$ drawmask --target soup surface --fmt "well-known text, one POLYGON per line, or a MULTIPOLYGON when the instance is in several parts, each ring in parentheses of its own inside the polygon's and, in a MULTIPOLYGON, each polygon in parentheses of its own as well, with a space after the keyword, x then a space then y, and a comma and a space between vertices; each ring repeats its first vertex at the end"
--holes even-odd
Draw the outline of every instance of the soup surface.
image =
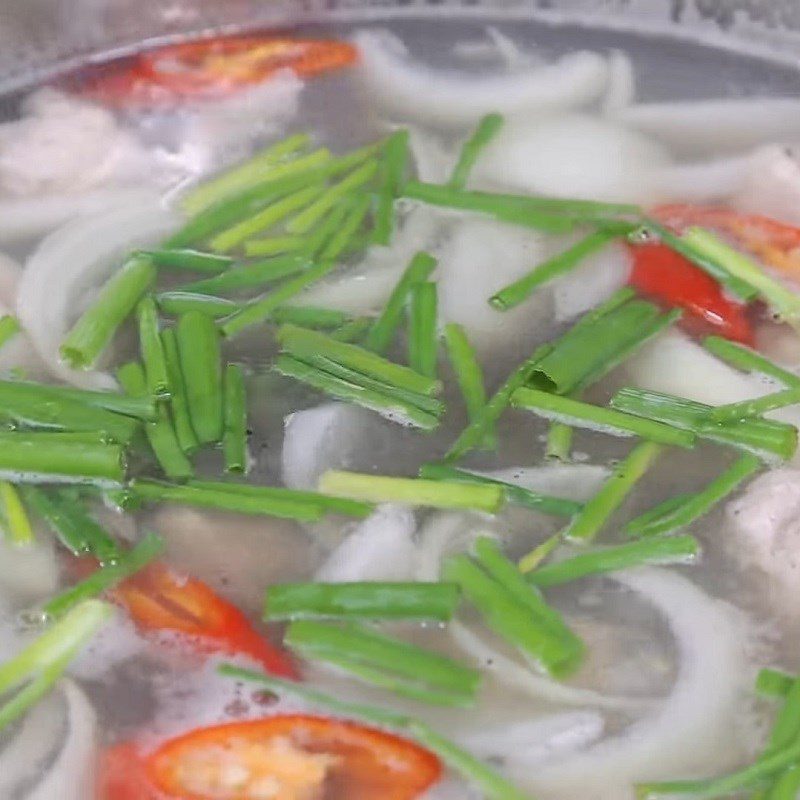
POLYGON ((511 798, 795 797, 800 787, 800 631, 797 627, 800 478, 796 453, 800 398, 800 122, 794 69, 693 44, 533 23, 496 26, 450 20, 258 33, 170 45, 68 75, 4 101, 0 136, 0 800, 381 800, 511 798))

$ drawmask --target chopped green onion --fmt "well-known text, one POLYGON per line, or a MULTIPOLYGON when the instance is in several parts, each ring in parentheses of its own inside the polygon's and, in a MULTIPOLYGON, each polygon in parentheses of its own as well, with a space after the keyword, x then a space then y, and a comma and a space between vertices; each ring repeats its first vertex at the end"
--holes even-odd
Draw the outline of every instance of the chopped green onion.
POLYGON ((204 182, 190 190, 181 200, 181 205, 187 213, 194 214, 211 205, 227 195, 248 188, 266 178, 272 177, 277 166, 307 146, 312 139, 307 133, 297 133, 260 151, 250 158, 231 169, 227 170, 220 175, 204 182))
POLYGON ((411 289, 408 310, 408 360, 410 367, 420 374, 435 378, 437 371, 437 312, 438 298, 436 284, 428 281, 414 284, 411 289))
POLYGON ((286 224, 287 232, 294 234, 304 234, 316 223, 332 208, 348 195, 365 184, 373 178, 377 170, 377 162, 373 159, 369 159, 354 170, 339 182, 325 190, 323 194, 304 210, 299 213, 286 224))
POLYGON ((545 452, 545 457, 550 460, 556 460, 564 462, 569 462, 573 442, 574 434, 573 428, 568 425, 561 422, 551 422, 548 429, 545 452))
POLYGON ((197 449, 199 442, 191 422, 186 386, 181 367, 180 358, 175 328, 168 328, 163 331, 161 335, 167 365, 170 388, 170 405, 175 434, 181 449, 186 453, 190 453, 197 449))
POLYGON ((309 286, 323 278, 334 266, 334 262, 322 262, 306 270, 298 276, 287 281, 271 292, 248 303, 239 310, 221 322, 220 329, 225 337, 233 337, 249 326, 260 323, 270 317, 275 310, 309 286))
MULTIPOLYGON (((161 405, 156 421, 145 423, 145 432, 152 451, 166 476, 177 479, 187 478, 194 474, 193 468, 181 446, 166 406, 161 405)), ((120 367, 117 372, 117 379, 126 391, 136 397, 147 392, 144 370, 138 362, 128 362, 120 367)))
POLYGON ((661 537, 606 547, 542 566, 529 573, 528 580, 540 588, 558 585, 589 576, 604 574, 645 565, 681 564, 690 563, 697 558, 699 551, 698 541, 690 536, 676 536, 674 537, 661 537))
POLYGON ((563 543, 563 532, 561 531, 549 537, 540 543, 519 560, 518 565, 520 572, 525 573, 530 572, 537 568, 557 547, 563 543))
POLYGON ((336 260, 351 245, 370 209, 372 198, 367 194, 362 194, 353 201, 342 221, 341 225, 321 249, 319 256, 322 260, 336 260))
POLYGON ((755 688, 758 693, 766 696, 775 697, 785 697, 791 688, 797 680, 797 677, 771 668, 764 668, 759 671, 756 679, 755 688))
POLYGON ((550 674, 561 677, 568 675, 578 666, 582 657, 582 648, 576 649, 572 639, 566 640, 539 618, 533 616, 529 607, 522 603, 501 583, 497 581, 465 555, 448 558, 443 567, 443 578, 456 583, 465 597, 480 613, 488 627, 502 638, 533 659, 550 674))
POLYGON ((373 318, 365 316, 355 318, 347 322, 330 332, 330 337, 338 341, 352 343, 358 343, 363 340, 373 324, 373 318))
POLYGON ((212 294, 233 292, 254 287, 260 287, 284 278, 304 272, 311 264, 306 257, 293 254, 268 259, 232 269, 218 276, 188 284, 182 287, 181 291, 198 294, 212 294))
POLYGON ((189 411, 193 428, 200 443, 218 442, 222 437, 223 420, 222 401, 222 371, 219 333, 212 319, 198 312, 188 312, 179 318, 176 334, 189 411))
POLYGON ((137 308, 140 350, 145 372, 148 393, 156 397, 169 395, 170 387, 167 366, 160 334, 159 324, 156 306, 153 298, 148 296, 142 299, 137 308))
POLYGON ((0 317, 0 347, 4 346, 12 338, 22 329, 18 320, 14 315, 7 314, 0 317))
POLYGON ((285 323, 277 332, 277 338, 285 351, 298 358, 317 355, 322 356, 396 388, 427 395, 436 395, 441 389, 441 383, 434 378, 419 373, 409 368, 392 362, 366 349, 356 345, 337 341, 322 333, 285 323))
POLYGON ((800 741, 800 681, 795 681, 785 696, 785 700, 773 724, 764 753, 766 755, 779 751, 795 742, 800 741))
POLYGON ((800 791, 800 764, 794 764, 783 771, 778 777, 770 788, 765 800, 796 800, 797 796, 800 791))
POLYGON ((402 319, 404 307, 411 290, 415 284, 426 281, 437 265, 436 259, 424 252, 418 252, 413 257, 395 286, 381 314, 375 321, 367 336, 365 346, 379 354, 385 353, 389 347, 402 319))
POLYGON ((272 316, 275 323, 290 323, 307 328, 318 329, 333 329, 352 321, 352 317, 345 312, 339 310, 313 306, 301 306, 285 305, 276 309, 272 316))
POLYGON ((516 485, 493 479, 453 467, 447 464, 435 463, 426 463, 419 469, 419 477, 432 480, 454 481, 475 484, 487 484, 502 487, 507 502, 525 507, 548 515, 571 517, 582 509, 582 504, 569 500, 540 494, 516 485))
POLYGON ((17 694, 0 707, 0 731, 19 718, 28 708, 40 699, 63 673, 69 663, 89 641, 103 624, 112 616, 113 610, 110 605, 96 600, 88 600, 74 608, 53 626, 47 629, 15 656, 0 665, 0 697, 27 683, 17 694))
POLYGON ((426 725, 395 712, 376 707, 339 700, 310 688, 306 684, 284 680, 262 673, 246 670, 231 664, 223 664, 217 669, 220 674, 236 679, 256 682, 273 691, 299 698, 337 713, 383 726, 393 727, 401 732, 406 731, 418 742, 436 754, 455 772, 461 775, 470 783, 480 789, 488 800, 530 800, 529 796, 519 790, 488 766, 464 751, 426 725))
POLYGON ((800 377, 779 366, 751 349, 718 336, 709 336, 703 342, 703 346, 712 353, 726 361, 733 366, 748 372, 754 372, 769 376, 774 378, 789 388, 800 388, 800 377))
POLYGON ((118 485, 124 481, 126 464, 123 450, 118 444, 90 442, 74 438, 63 439, 61 434, 14 432, 0 434, 0 480, 8 480, 15 483, 85 483, 104 486, 118 485))
POLYGON ((717 264, 731 274, 754 287, 773 310, 781 319, 795 327, 800 327, 800 297, 772 278, 748 257, 723 242, 712 233, 701 228, 693 227, 684 233, 682 239, 687 245, 694 248, 702 255, 717 264))
POLYGON ((760 416, 765 413, 791 405, 797 404, 800 400, 800 387, 794 387, 749 400, 715 407, 709 414, 713 421, 721 423, 732 422, 750 417, 760 416))
POLYGON ((253 215, 224 230, 212 238, 209 243, 210 248, 217 252, 228 252, 256 234, 271 227, 297 211, 306 208, 325 191, 325 186, 321 182, 304 187, 268 205, 253 215))
POLYGON ((229 316, 242 308, 242 304, 231 300, 213 296, 209 294, 180 291, 170 291, 157 294, 156 301, 163 314, 178 315, 191 311, 196 311, 216 318, 229 316))
POLYGON ((339 231, 350 209, 349 203, 345 201, 340 203, 327 213, 322 221, 305 237, 299 252, 317 260, 323 248, 339 231))
POLYGON ((75 555, 93 554, 101 563, 112 563, 118 560, 121 554, 119 547, 109 535, 88 513, 80 500, 76 500, 61 492, 46 491, 34 486, 21 486, 20 490, 25 503, 30 507, 48 524, 62 544, 75 555))
POLYGON ((745 453, 728 469, 716 478, 700 491, 683 498, 683 503, 665 510, 662 505, 660 514, 656 516, 652 513, 646 515, 644 520, 640 517, 629 522, 625 529, 626 536, 635 537, 648 537, 672 532, 692 523, 711 510, 714 506, 731 493, 745 480, 751 476, 762 467, 761 461, 753 455, 745 453))
POLYGON ((234 259, 228 256, 186 248, 164 249, 140 251, 143 255, 148 256, 156 266, 171 269, 217 274, 225 271, 234 264, 234 259))
POLYGON ((726 424, 715 423, 711 418, 712 406, 666 394, 627 387, 617 392, 611 401, 611 406, 626 413, 649 418, 693 432, 696 436, 752 453, 768 463, 774 463, 791 458, 797 447, 797 430, 792 425, 761 418, 750 418, 726 424))
POLYGON ((394 225, 394 201, 400 194, 406 171, 409 151, 409 130, 401 129, 392 133, 388 138, 384 146, 381 168, 382 178, 375 217, 375 227, 373 235, 373 240, 376 244, 387 245, 391 242, 394 225))
POLYGON ((275 583, 267 589, 263 616, 265 621, 311 619, 435 620, 444 622, 452 618, 459 601, 458 587, 454 583, 396 582, 365 582, 321 583, 275 583))
POLYGON ((43 615, 46 620, 58 619, 81 602, 98 596, 138 572, 151 562, 163 554, 165 547, 164 541, 157 535, 149 533, 132 549, 113 563, 105 565, 80 582, 66 589, 46 602, 41 609, 43 615))
POLYGON ((92 367, 110 342, 122 322, 132 313, 140 299, 156 280, 156 268, 151 259, 143 255, 133 255, 104 285, 94 303, 81 316, 66 336, 60 348, 61 356, 74 369, 87 369, 92 367))
POLYGON ((305 383, 322 392, 340 400, 351 402, 374 411, 389 419, 424 429, 430 430, 438 426, 439 420, 436 415, 400 398, 396 393, 383 393, 366 387, 361 383, 357 384, 327 372, 313 365, 289 356, 281 355, 275 361, 273 369, 280 374, 305 383))
POLYGON ((613 232, 601 229, 589 235, 568 249, 538 265, 535 269, 516 281, 503 288, 489 299, 489 303, 497 310, 504 311, 511 309, 523 302, 539 287, 573 269, 588 256, 606 245, 614 236, 613 232))
POLYGON ((481 153, 498 134, 503 126, 504 118, 501 114, 491 113, 483 116, 468 140, 463 144, 456 164, 453 170, 448 186, 455 189, 464 189, 470 174, 481 153))
POLYGON ((511 398, 511 406, 529 410, 546 419, 577 427, 581 427, 618 436, 637 436, 662 444, 690 448, 694 446, 695 438, 691 432, 644 418, 542 391, 523 387, 515 391, 511 398))
POLYGON ((295 252, 299 251, 302 248, 304 241, 303 237, 291 235, 282 235, 250 240, 244 242, 244 252, 246 256, 271 256, 295 252))
POLYGON ((662 451, 662 446, 656 443, 647 441, 639 444, 616 467, 614 471, 601 488, 584 506, 581 512, 574 517, 564 532, 565 538, 585 542, 592 541, 600 530, 625 499, 637 481, 642 477, 662 451))
POLYGON ((451 366, 455 375, 466 407, 468 420, 473 423, 479 418, 486 404, 486 396, 483 372, 479 361, 463 326, 457 323, 448 323, 444 328, 444 338, 451 366))
POLYGON ((497 513, 505 501, 503 487, 490 484, 470 484, 409 478, 398 478, 332 470, 328 470, 319 479, 319 490, 324 493, 378 503, 387 502, 441 508, 464 508, 480 510, 489 513, 497 513))
POLYGON ((359 624, 349 623, 341 627, 310 620, 298 620, 290 623, 283 643, 307 659, 323 661, 344 669, 365 680, 403 695, 435 704, 467 707, 473 704, 480 681, 480 673, 444 656, 378 633, 359 624))
POLYGON ((224 416, 223 449, 225 464, 225 471, 229 473, 244 473, 247 469, 247 414, 244 375, 242 368, 236 364, 228 364, 224 376, 224 416))
POLYGON ((2 510, 2 517, 5 527, 5 531, 8 541, 14 545, 23 546, 33 543, 35 537, 31 524, 24 506, 15 486, 7 481, 0 481, 0 506, 2 510))

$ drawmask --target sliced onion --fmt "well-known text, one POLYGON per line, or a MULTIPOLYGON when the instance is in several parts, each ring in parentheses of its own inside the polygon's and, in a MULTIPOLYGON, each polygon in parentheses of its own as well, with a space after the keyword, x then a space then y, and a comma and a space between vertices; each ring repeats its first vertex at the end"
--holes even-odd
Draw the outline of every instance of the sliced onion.
POLYGON ((32 790, 25 796, 25 800, 84 800, 92 795, 93 772, 96 740, 96 715, 84 692, 71 680, 65 679, 59 683, 65 699, 67 710, 67 729, 66 738, 56 760, 32 790))
POLYGON ((0 591, 17 606, 23 606, 54 593, 58 585, 59 571, 53 540, 40 536, 36 542, 22 546, 12 544, 0 535, 0 591))
POLYGON ((425 182, 438 183, 446 183, 449 179, 455 162, 456 156, 452 147, 447 147, 438 137, 427 130, 416 126, 409 126, 409 146, 414 162, 418 179, 425 182))
POLYGON ((520 466, 488 471, 472 470, 477 474, 523 487, 532 491, 582 502, 593 496, 610 474, 610 470, 602 465, 582 464, 554 464, 545 466, 534 467, 520 466))
POLYGON ((43 240, 27 261, 19 290, 17 309, 19 318, 32 340, 39 354, 53 374, 69 383, 88 388, 113 388, 116 384, 109 374, 97 371, 79 371, 71 369, 60 361, 59 349, 64 337, 81 310, 90 304, 98 287, 119 265, 132 248, 152 244, 175 227, 178 222, 175 213, 152 201, 132 208, 120 208, 95 216, 72 221, 43 240))
POLYGON ((744 211, 765 215, 795 225, 800 225, 800 163, 796 149, 775 145, 768 145, 758 149, 748 157, 745 173, 732 203, 735 207, 744 211))
POLYGON ((751 155, 744 155, 698 162, 674 165, 655 171, 653 178, 653 183, 662 199, 684 202, 707 203, 728 199, 740 192, 751 167, 751 155))
POLYGON ((595 53, 581 51, 564 56, 551 65, 488 76, 469 76, 414 63, 400 41, 386 31, 369 30, 359 32, 354 39, 360 51, 363 79, 380 106, 405 120, 410 119, 446 126, 471 125, 484 113, 495 111, 507 114, 520 113, 539 113, 581 107, 599 96, 605 87, 607 78, 607 64, 603 57, 595 53))
POLYGON ((688 580, 677 573, 654 568, 614 574, 614 580, 652 604, 669 625, 678 650, 678 675, 671 693, 656 711, 641 718, 620 735, 603 741, 584 753, 512 775, 534 791, 560 798, 613 799, 632 798, 635 782, 708 775, 730 767, 746 754, 738 735, 744 699, 752 693, 753 670, 748 659, 749 628, 739 611, 723 602, 710 597, 688 580))
POLYGON ((612 116, 619 113, 631 105, 634 101, 636 90, 636 79, 633 64, 629 56, 621 50, 614 50, 609 54, 608 67, 608 82, 602 102, 602 110, 605 115, 612 116))
POLYGON ((474 170, 474 182, 555 197, 572 197, 619 202, 651 203, 662 199, 654 176, 655 172, 671 164, 671 158, 661 144, 637 131, 625 127, 612 120, 575 113, 545 117, 507 120, 502 130, 485 149, 474 170))
POLYGON ((630 698, 607 695, 588 689, 573 686, 557 681, 537 672, 507 657, 489 645, 473 631, 461 623, 451 622, 448 626, 448 631, 456 645, 461 648, 480 669, 491 674, 498 683, 528 695, 548 702, 574 706, 587 706, 631 712, 640 711, 648 705, 648 701, 640 698, 630 698))
POLYGON ((316 573, 315 580, 325 582, 372 581, 392 581, 413 580, 416 562, 416 548, 413 540, 416 524, 413 512, 403 506, 381 505, 336 547, 316 573))
POLYGON ((718 155, 722 151, 732 152, 775 141, 791 141, 800 139, 800 99, 785 97, 754 97, 748 98, 718 99, 647 103, 630 106, 620 111, 617 117, 620 121, 662 141, 678 156, 718 155))
POLYGON ((22 271, 22 267, 17 260, 4 253, 0 252, 0 304, 11 308, 15 307, 19 283, 21 279, 22 271))

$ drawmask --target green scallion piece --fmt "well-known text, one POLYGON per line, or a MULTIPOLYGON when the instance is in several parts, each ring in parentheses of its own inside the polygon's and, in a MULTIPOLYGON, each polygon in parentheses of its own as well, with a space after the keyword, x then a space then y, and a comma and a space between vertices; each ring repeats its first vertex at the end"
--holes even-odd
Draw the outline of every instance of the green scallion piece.
POLYGON ((638 444, 616 467, 614 471, 601 488, 584 506, 581 512, 574 517, 564 532, 565 538, 583 542, 591 542, 600 530, 625 499, 634 486, 641 478, 660 454, 663 448, 657 443, 648 441, 638 444))
POLYGON ((626 525, 625 534, 631 537, 649 537, 672 532, 692 523, 707 513, 718 503, 733 492, 741 483, 762 468, 762 461, 753 455, 745 453, 728 469, 717 477, 702 490, 684 497, 679 505, 665 509, 661 506, 661 513, 657 516, 651 513, 633 520, 626 525))
POLYGON ((217 252, 228 252, 256 234, 268 229, 298 211, 307 207, 325 191, 325 185, 321 183, 316 183, 285 196, 232 226, 224 230, 212 238, 209 243, 210 248, 217 252))
POLYGON ((637 436, 666 445, 692 448, 695 443, 695 437, 691 432, 651 420, 569 398, 534 389, 523 387, 515 391, 511 398, 511 406, 529 410, 546 419, 574 426, 619 436, 637 436))
POLYGON ((289 323, 308 328, 317 329, 332 329, 337 328, 352 321, 352 317, 348 314, 339 310, 313 306, 302 306, 286 305, 276 309, 272 316, 273 320, 277 323, 289 323))
POLYGON ((309 286, 325 277, 334 268, 334 262, 320 262, 297 276, 287 281, 269 293, 246 304, 241 309, 222 321, 219 328, 225 337, 233 337, 252 325, 258 324, 269 318, 277 308, 282 306, 309 286))
MULTIPOLYGON (((194 470, 180 444, 166 405, 162 405, 159 409, 157 420, 145 424, 145 432, 152 451, 166 476, 176 479, 192 477, 194 470)), ((145 374, 139 362, 128 362, 120 367, 117 372, 117 379, 124 389, 134 396, 139 396, 147 393, 145 374)))
POLYGON ((439 419, 435 414, 425 411, 393 394, 383 393, 352 382, 327 372, 313 365, 289 356, 281 355, 275 361, 273 369, 280 374, 300 381, 334 398, 356 404, 374 411, 391 420, 428 430, 438 427, 439 419))
POLYGON ((545 453, 545 457, 549 460, 556 460, 566 463, 570 461, 574 435, 574 430, 568 425, 561 422, 554 421, 549 425, 546 442, 545 453))
POLYGON ((355 343, 357 344, 362 342, 373 323, 373 317, 364 316, 355 318, 347 322, 330 332, 331 338, 341 342, 355 343))
POLYGON ((263 617, 265 621, 311 619, 412 620, 450 621, 459 602, 458 588, 454 583, 396 582, 345 582, 340 583, 296 583, 274 584, 267 589, 263 617))
POLYGON ((176 333, 181 367, 192 426, 201 444, 221 441, 223 425, 222 374, 220 335, 212 319, 206 315, 196 312, 188 312, 179 318, 176 333))
POLYGON ((223 395, 224 415, 223 450, 226 473, 244 474, 247 469, 247 414, 244 375, 242 368, 236 364, 228 364, 225 371, 223 395))
POLYGON ((156 297, 156 301, 162 313, 175 316, 191 311, 196 311, 215 318, 228 317, 242 308, 242 303, 208 294, 179 291, 160 292, 156 297))
POLYGON ((299 252, 307 256, 318 260, 324 246, 331 241, 341 228, 351 207, 346 198, 345 201, 340 203, 329 212, 325 216, 316 226, 314 230, 310 231, 303 239, 304 240, 299 252))
POLYGON ((140 351, 145 372, 147 388, 149 394, 156 397, 167 396, 170 391, 170 386, 166 361, 161 338, 157 311, 155 303, 152 297, 145 297, 140 302, 137 308, 137 314, 139 333, 140 351))
POLYGON ((244 266, 237 267, 215 277, 185 285, 180 290, 194 294, 208 294, 213 295, 239 291, 255 287, 261 287, 284 278, 304 272, 310 265, 309 260, 302 256, 292 254, 285 256, 279 256, 244 266))
POLYGON ((772 278, 748 257, 723 242, 712 233, 701 228, 693 227, 684 233, 682 239, 687 245, 693 248, 710 261, 715 262, 729 273, 754 287, 779 318, 796 328, 800 328, 800 297, 772 278))
POLYGON ((340 181, 324 191, 321 196, 293 218, 286 225, 286 230, 293 234, 304 234, 328 212, 344 198, 371 180, 377 172, 377 160, 369 159, 355 169, 340 181))
POLYGON ((453 467, 448 464, 438 463, 426 463, 419 469, 419 476, 425 479, 461 482, 473 484, 487 484, 501 487, 505 495, 507 502, 525 507, 548 515, 568 517, 573 516, 581 510, 582 505, 574 501, 540 494, 516 485, 493 479, 453 467))
POLYGON ((563 532, 559 531, 538 544, 522 558, 518 561, 518 569, 523 573, 527 573, 532 571, 539 567, 539 565, 555 551, 557 547, 563 543, 563 532))
POLYGON ((7 314, 0 317, 0 347, 2 347, 12 339, 21 329, 20 323, 16 317, 12 315, 7 314))
POLYGON ((376 503, 387 502, 441 508, 463 508, 480 510, 489 513, 497 513, 505 501, 503 487, 490 484, 471 484, 410 478, 399 478, 330 470, 321 475, 318 488, 323 493, 376 503))
POLYGON ((366 347, 380 354, 385 353, 389 348, 402 319, 406 302, 412 288, 415 284, 426 281, 437 265, 436 259, 424 252, 418 252, 413 257, 392 292, 380 316, 376 319, 365 340, 366 347))
POLYGON ((1 515, 7 540, 12 544, 18 546, 25 546, 31 544, 35 539, 33 530, 26 511, 18 492, 14 485, 7 481, 0 481, 0 507, 2 511, 1 515))
POLYGON ((277 332, 277 339, 286 352, 297 358, 319 355, 394 387, 425 395, 437 395, 441 389, 441 383, 436 379, 419 373, 409 368, 392 362, 366 349, 356 345, 337 341, 322 333, 285 323, 277 332))
POLYGON ((465 597, 480 613, 487 626, 498 635, 538 663, 548 673, 562 678, 571 673, 580 663, 582 652, 575 649, 572 642, 566 641, 551 629, 550 625, 533 616, 528 606, 520 603, 515 596, 465 555, 448 558, 443 567, 443 578, 457 584, 465 597))
POLYGON ((265 257, 298 252, 302 249, 304 242, 304 238, 300 236, 288 235, 280 235, 245 241, 243 247, 245 255, 251 257, 265 257))
POLYGON ((157 267, 177 270, 216 274, 226 271, 234 262, 233 257, 187 248, 166 248, 162 249, 139 251, 150 258, 157 267))
POLYGON ((800 791, 800 764, 794 764, 781 772, 771 787, 766 795, 766 800, 796 800, 797 796, 800 791))
POLYGON ((601 229, 589 235, 568 249, 545 261, 524 276, 500 290, 489 299, 489 304, 498 311, 506 311, 515 307, 529 298, 533 292, 541 286, 575 268, 584 259, 604 246, 614 238, 613 232, 601 229))
POLYGON ((355 676, 404 696, 440 705, 468 707, 473 704, 480 681, 480 673, 444 656, 378 633, 364 626, 354 623, 338 626, 311 620, 296 620, 289 625, 283 643, 306 659, 326 662, 352 672, 355 676))
MULTIPOLYGON (((298 133, 265 148, 247 160, 190 190, 181 200, 181 205, 188 214, 195 214, 229 194, 243 190, 264 179, 272 177, 277 167, 307 147, 312 138, 306 133, 298 133)), ((288 162, 296 164, 297 160, 288 162)))
POLYGON ((411 368, 421 374, 436 378, 437 370, 437 319, 438 299, 436 283, 426 281, 414 284, 411 288, 408 307, 408 362, 411 368))
POLYGON ((710 416, 713 421, 720 423, 732 422, 746 418, 760 416, 765 413, 785 407, 800 402, 800 387, 795 387, 773 393, 757 398, 716 407, 710 412, 710 416))
POLYGON ((768 741, 762 756, 780 751, 796 742, 800 741, 800 681, 795 681, 790 688, 773 724, 768 741))
POLYGON ((122 322, 132 313, 140 299, 156 280, 156 268, 151 259, 143 255, 134 255, 103 286, 96 300, 81 316, 66 336, 60 348, 61 356, 74 369, 87 369, 92 367, 110 342, 122 322))
POLYGON ((699 554, 699 545, 694 537, 682 535, 671 537, 661 537, 606 547, 542 566, 529 573, 528 580, 533 584, 541 588, 558 585, 589 576, 604 574, 645 565, 684 564, 693 562, 699 554))
POLYGON ((717 336, 709 336, 703 342, 703 346, 712 353, 735 367, 748 372, 754 372, 774 378, 788 388, 800 388, 800 377, 774 363, 755 351, 747 347, 717 336))
POLYGON ((319 257, 324 260, 334 260, 339 258, 352 244, 366 217, 371 207, 372 199, 369 194, 363 194, 356 197, 348 209, 339 228, 330 238, 321 249, 319 257))
POLYGON ((41 608, 42 614, 46 620, 60 619, 69 611, 81 602, 97 597, 138 572, 164 553, 165 547, 164 541, 158 536, 149 532, 136 546, 113 563, 105 565, 80 582, 68 588, 49 600, 41 608))
POLYGON ((504 117, 496 112, 484 115, 467 141, 463 144, 457 161, 448 184, 449 187, 460 190, 465 188, 470 174, 481 153, 498 134, 504 125, 504 117))
POLYGON ((88 514, 83 503, 61 492, 47 491, 35 486, 21 486, 20 491, 24 502, 47 523, 62 544, 75 555, 93 555, 102 563, 113 563, 119 559, 121 552, 118 546, 105 530, 88 514))
POLYGON ((457 323, 449 323, 444 326, 443 333, 450 363, 460 389, 466 407, 468 420, 473 423, 479 418, 486 405, 486 395, 483 372, 480 363, 463 326, 457 323))
POLYGON ((290 490, 263 492, 259 494, 240 492, 226 488, 211 488, 201 485, 185 485, 171 484, 142 479, 135 479, 130 486, 139 497, 148 502, 171 502, 200 507, 211 508, 250 515, 271 516, 309 522, 321 519, 326 510, 320 503, 312 503, 303 497, 293 498, 290 490))
POLYGON ((15 656, 0 665, 0 697, 22 686, 19 691, 0 707, 0 731, 21 716, 48 691, 63 673, 69 663, 113 614, 111 605, 95 600, 88 600, 75 607, 60 620, 45 631, 15 656))
POLYGON ((192 425, 186 388, 182 371, 176 333, 174 327, 163 330, 161 336, 166 361, 170 386, 170 409, 176 437, 179 445, 183 452, 188 454, 196 450, 199 445, 199 441, 192 425))
POLYGON ((761 418, 750 418, 726 424, 715 423, 710 415, 714 407, 671 395, 626 387, 617 392, 611 401, 611 406, 620 411, 648 418, 691 431, 698 437, 736 448, 756 455, 767 463, 779 463, 792 457, 797 447, 797 430, 792 425, 761 418))
POLYGON ((392 133, 385 142, 383 150, 383 157, 381 165, 381 183, 375 216, 375 227, 372 239, 376 244, 387 245, 391 242, 394 226, 394 201, 400 194, 407 166, 409 151, 409 130, 401 129, 392 133))
POLYGON ((769 668, 763 668, 758 673, 755 684, 755 688, 758 693, 765 696, 774 697, 785 697, 797 680, 796 676, 788 674, 784 672, 769 668))

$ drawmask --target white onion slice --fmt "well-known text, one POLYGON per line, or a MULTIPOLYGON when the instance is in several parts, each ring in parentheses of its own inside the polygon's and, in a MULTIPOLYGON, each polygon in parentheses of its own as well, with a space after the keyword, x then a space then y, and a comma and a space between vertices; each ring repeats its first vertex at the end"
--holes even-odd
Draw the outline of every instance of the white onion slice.
POLYGON ((81 689, 68 678, 59 682, 67 705, 67 735, 60 752, 55 761, 31 792, 26 795, 25 800, 84 800, 92 795, 93 772, 96 736, 96 715, 89 701, 81 689))
POLYGON ((416 560, 416 548, 413 540, 416 524, 413 512, 405 506, 380 505, 372 515, 359 524, 333 551, 315 574, 315 580, 323 582, 376 581, 400 581, 413 579, 416 560))
POLYGON ((29 198, 0 200, 0 244, 32 240, 59 227, 74 218, 104 213, 114 208, 136 208, 156 201, 156 196, 152 189, 143 187, 97 189, 75 194, 66 193, 29 198))
POLYGON ((419 546, 417 554, 416 581, 439 581, 443 558, 452 552, 466 550, 475 538, 482 535, 495 536, 493 532, 487 529, 487 520, 472 514, 456 512, 444 512, 434 514, 425 521, 418 535, 419 546))
POLYGON ((53 540, 49 538, 39 537, 36 542, 22 546, 15 545, 0 536, 0 590, 17 605, 23 606, 55 592, 58 586, 59 572, 53 540))
POLYGON ((5 253, 0 252, 0 304, 9 307, 14 307, 16 303, 18 288, 22 273, 22 266, 18 261, 5 253))
POLYGON ((633 64, 629 56, 621 50, 614 50, 609 54, 608 65, 608 82, 601 105, 603 113, 608 116, 618 114, 634 102, 636 91, 636 79, 633 64))
POLYGON ((112 274, 132 248, 152 244, 177 226, 178 220, 175 213, 153 201, 133 208, 120 208, 92 217, 72 221, 43 240, 27 261, 19 290, 17 309, 18 316, 42 359, 55 375, 69 383, 87 388, 106 389, 116 385, 112 377, 104 372, 73 370, 61 362, 59 348, 66 334, 81 311, 90 304, 100 284, 112 274))
POLYGON ((727 199, 740 192, 751 166, 751 155, 745 155, 697 162, 672 165, 655 171, 652 182, 663 200, 673 200, 683 202, 708 203, 727 199))
POLYGON ((796 148, 789 148, 779 145, 768 145, 757 149, 748 157, 745 173, 733 202, 735 207, 744 211, 761 214, 795 225, 800 225, 800 162, 796 148))
POLYGON ((747 656, 748 630, 740 612, 723 602, 710 597, 681 575, 661 569, 644 569, 614 574, 612 579, 651 603, 667 622, 677 645, 679 666, 677 679, 671 693, 656 711, 643 717, 618 736, 605 740, 581 754, 538 767, 524 775, 512 775, 535 791, 558 798, 626 799, 633 797, 633 784, 645 781, 708 775, 730 767, 745 755, 745 747, 739 739, 741 713, 744 700, 752 691, 753 670, 747 656))
POLYGON ((599 96, 605 87, 607 78, 607 63, 599 54, 583 51, 568 54, 550 65, 489 76, 469 76, 414 63, 399 40, 387 31, 360 31, 355 38, 361 57, 361 73, 368 88, 382 108, 403 118, 446 126, 471 125, 484 113, 495 111, 507 114, 522 113, 537 113, 581 107, 599 96))
POLYGON ((617 116, 620 121, 662 141, 676 154, 689 156, 706 155, 718 155, 722 151, 730 152, 776 141, 790 141, 800 138, 800 100, 792 97, 756 97, 746 98, 677 101, 637 104, 621 110, 617 116))
POLYGON ((582 464, 556 464, 534 467, 520 466, 488 471, 472 470, 476 474, 513 484, 533 491, 582 502, 593 496, 609 476, 610 470, 602 465, 582 464))
POLYGON ((409 146, 414 162, 417 177, 420 181, 435 183, 446 183, 450 178, 456 159, 456 155, 452 147, 448 147, 436 136, 427 130, 416 126, 409 126, 409 146))

